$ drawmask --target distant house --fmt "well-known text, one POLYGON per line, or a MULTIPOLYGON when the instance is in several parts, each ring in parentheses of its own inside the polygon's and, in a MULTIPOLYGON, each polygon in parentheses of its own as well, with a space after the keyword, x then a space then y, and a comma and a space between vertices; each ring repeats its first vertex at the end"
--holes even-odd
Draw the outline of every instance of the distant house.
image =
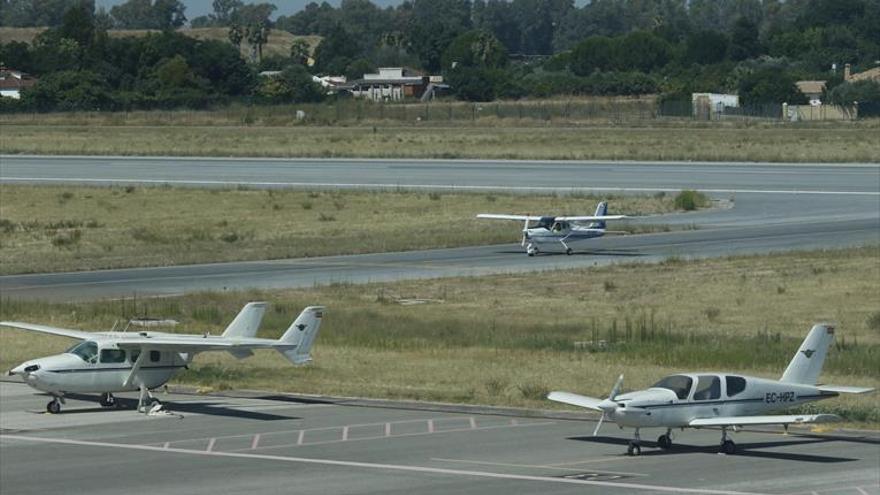
POLYGON ((7 97, 15 99, 20 99, 20 93, 22 89, 30 87, 36 84, 38 80, 30 75, 20 71, 4 68, 0 68, 0 97, 7 97))
POLYGON ((364 74, 363 78, 352 81, 344 87, 356 98, 363 98, 375 101, 399 101, 409 98, 418 98, 423 100, 432 98, 437 90, 449 89, 443 82, 442 76, 427 76, 410 69, 397 67, 393 68, 379 68, 378 73, 372 74, 364 74))
POLYGON ((810 105, 815 106, 821 105, 822 103, 821 99, 826 87, 826 81, 812 80, 803 80, 795 83, 799 90, 803 94, 808 98, 810 105))
POLYGON ((870 80, 880 82, 880 67, 878 67, 855 74, 851 73, 851 65, 846 63, 844 70, 844 80, 848 82, 855 82, 865 80, 870 80))

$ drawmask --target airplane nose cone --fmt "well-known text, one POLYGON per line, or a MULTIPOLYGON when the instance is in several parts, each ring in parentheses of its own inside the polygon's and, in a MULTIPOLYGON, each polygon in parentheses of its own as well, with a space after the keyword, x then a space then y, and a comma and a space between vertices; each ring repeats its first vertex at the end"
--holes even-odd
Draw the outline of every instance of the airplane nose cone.
POLYGON ((26 365, 22 364, 8 371, 8 375, 11 376, 16 375, 20 375, 24 374, 24 370, 25 366, 26 365))
POLYGON ((608 413, 612 413, 619 407, 617 403, 609 399, 606 399, 601 402, 598 405, 599 408, 608 413))
POLYGON ((30 374, 40 369, 40 367, 38 364, 30 363, 24 363, 9 371, 8 376, 19 375, 26 377, 30 374))

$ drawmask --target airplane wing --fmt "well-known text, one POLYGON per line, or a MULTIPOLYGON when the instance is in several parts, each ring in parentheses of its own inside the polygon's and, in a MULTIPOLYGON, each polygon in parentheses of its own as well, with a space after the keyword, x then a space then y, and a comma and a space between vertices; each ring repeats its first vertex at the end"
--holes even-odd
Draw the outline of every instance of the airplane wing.
POLYGON ((4 321, 0 322, 0 326, 4 326, 17 329, 37 332, 83 340, 94 338, 94 333, 79 330, 60 328, 28 323, 4 321))
POLYGON ((555 217, 555 220, 560 221, 580 222, 597 221, 602 221, 619 220, 629 218, 627 215, 606 215, 604 216, 563 216, 555 217))
POLYGON ((485 214, 478 214, 476 218, 487 219, 514 220, 523 221, 527 220, 532 221, 537 221, 541 219, 541 216, 527 215, 520 215, 498 214, 485 214))
POLYGON ((746 416, 721 417, 694 419, 689 422, 689 426, 694 427, 740 426, 752 425, 791 424, 830 422, 842 420, 839 416, 832 414, 815 414, 813 415, 780 415, 746 416))
POLYGON ((259 349, 280 347, 284 345, 276 340, 264 339, 229 339, 221 337, 193 337, 180 335, 180 337, 173 337, 167 336, 159 338, 149 337, 125 338, 115 343, 119 349, 138 349, 165 350, 188 353, 193 353, 222 350, 242 353, 251 349, 259 349))
POLYGON ((584 396, 567 392, 559 391, 553 391, 547 397, 547 399, 558 402, 567 404, 602 411, 598 406, 602 401, 602 399, 584 396))
POLYGON ((875 388, 861 387, 846 386, 826 385, 817 386, 818 390, 825 392, 847 393, 858 394, 872 392, 875 388))

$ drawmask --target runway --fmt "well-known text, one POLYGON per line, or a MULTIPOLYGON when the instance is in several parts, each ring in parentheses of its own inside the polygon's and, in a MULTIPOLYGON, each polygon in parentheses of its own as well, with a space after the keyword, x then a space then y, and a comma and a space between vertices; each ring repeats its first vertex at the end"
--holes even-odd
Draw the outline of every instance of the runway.
MULTIPOLYGON (((696 213, 655 216, 638 221, 686 230, 656 234, 604 238, 593 241, 572 257, 549 254, 528 259, 517 244, 377 254, 51 274, 0 276, 0 293, 3 297, 60 300, 74 300, 179 294, 192 291, 261 288, 310 287, 318 284, 376 282, 419 278, 465 276, 588 267, 623 262, 656 262, 670 257, 695 258, 880 244, 880 165, 821 165, 547 162, 418 160, 316 160, 83 157, 33 157, 3 156, 0 178, 4 183, 175 184, 196 187, 331 187, 455 189, 616 193, 656 193, 692 188, 704 191, 723 203, 722 207, 696 213)), ((511 225, 511 239, 518 238, 517 228, 511 225)), ((463 228, 468 228, 470 219, 462 219, 463 228)))
MULTIPOLYGON (((854 432, 815 434, 799 429, 784 437, 778 430, 741 431, 732 435, 741 452, 735 455, 718 455, 719 431, 689 430, 676 434, 674 448, 666 453, 647 440, 640 458, 623 455, 632 432, 605 425, 599 437, 590 436, 595 421, 574 415, 515 412, 423 404, 411 409, 404 404, 237 393, 215 396, 179 394, 159 395, 175 416, 147 418, 131 409, 103 410, 86 396, 69 401, 61 415, 43 414, 45 399, 20 383, 0 382, 0 491, 5 494, 62 493, 87 489, 96 494, 125 492, 158 494, 178 494, 182 485, 191 494, 254 493, 478 493, 483 494, 544 493, 649 493, 878 495, 880 439, 876 433, 854 432)), ((644 430, 643 439, 654 439, 661 431, 644 430)), ((131 407, 133 395, 120 402, 131 407)))

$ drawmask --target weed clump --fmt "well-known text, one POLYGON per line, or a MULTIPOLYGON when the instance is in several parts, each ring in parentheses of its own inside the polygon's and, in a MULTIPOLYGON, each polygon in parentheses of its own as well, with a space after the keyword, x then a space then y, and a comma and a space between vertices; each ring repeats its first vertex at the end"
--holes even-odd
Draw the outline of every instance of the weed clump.
POLYGON ((704 194, 694 190, 683 190, 674 197, 674 205, 676 209, 687 211, 691 211, 708 206, 710 202, 709 198, 704 194))

